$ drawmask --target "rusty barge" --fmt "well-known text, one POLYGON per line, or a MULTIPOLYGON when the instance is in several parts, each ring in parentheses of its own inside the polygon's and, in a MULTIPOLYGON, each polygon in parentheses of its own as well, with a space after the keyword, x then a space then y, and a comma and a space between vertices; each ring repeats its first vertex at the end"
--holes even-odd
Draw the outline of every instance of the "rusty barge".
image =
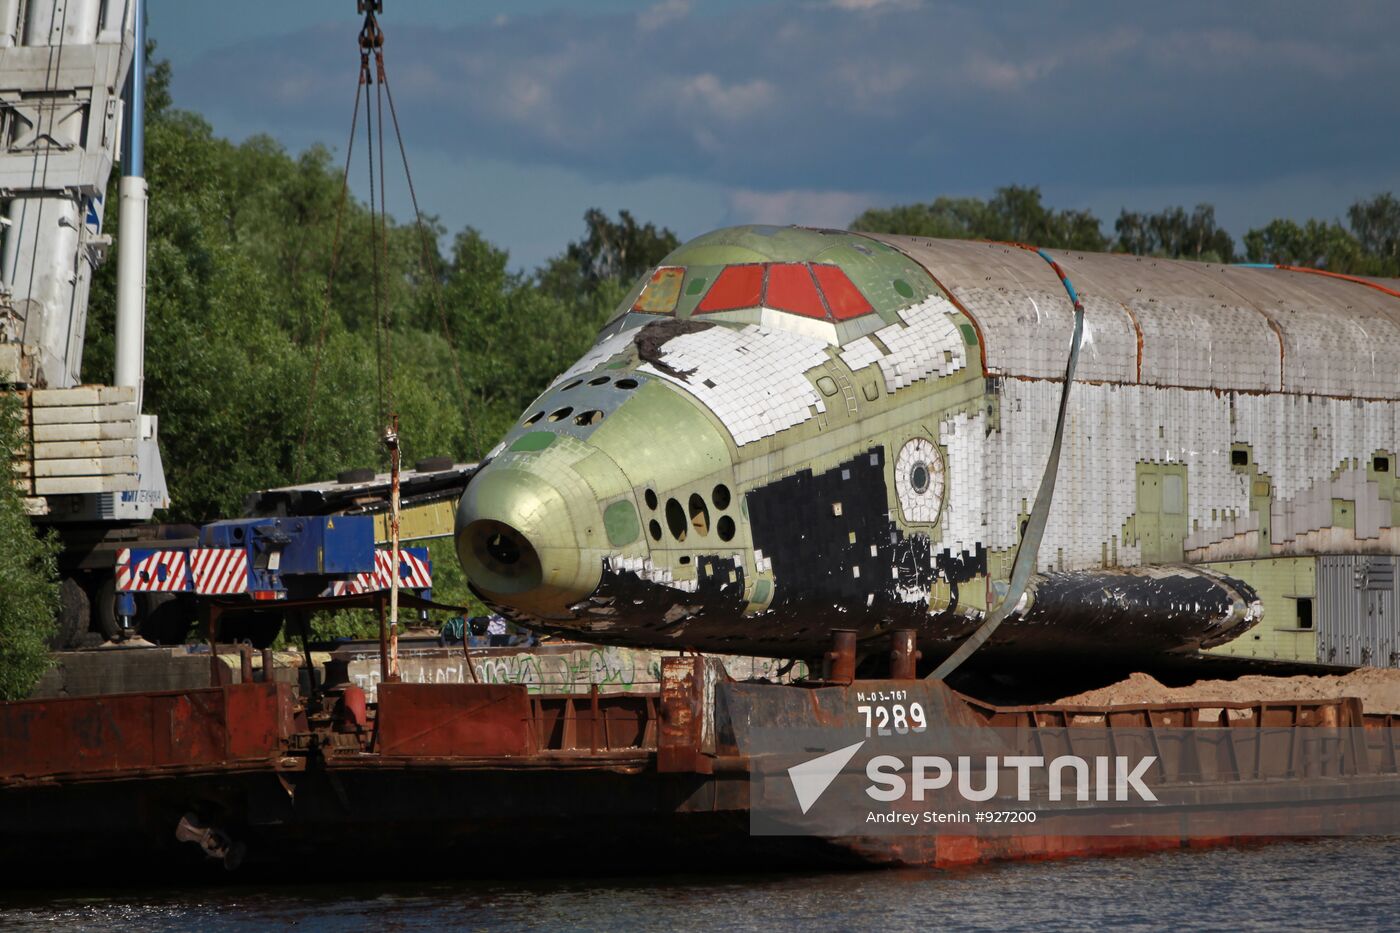
POLYGON ((1400 832, 1400 716, 1368 713, 1357 698, 1086 707, 989 705, 937 682, 906 677, 861 682, 838 657, 822 681, 791 685, 734 682, 714 659, 692 655, 664 658, 657 687, 625 693, 533 693, 521 684, 380 682, 375 703, 349 682, 303 696, 296 685, 260 677, 245 663, 242 682, 195 689, 29 700, 0 705, 0 869, 12 880, 201 876, 339 877, 508 872, 528 859, 532 871, 593 872, 882 865, 946 867, 1009 859, 1039 859, 1210 845, 1318 832, 1400 832), (1122 815, 1113 834, 1095 832, 1088 812, 1048 812, 1045 831, 1004 837, 953 834, 893 836, 754 835, 750 826, 755 760, 744 734, 753 727, 852 726, 858 699, 878 694, 916 697, 933 721, 979 731, 1058 728, 1066 743, 1122 743, 1127 735, 1186 726, 1199 734, 1195 774, 1163 775, 1190 791, 1179 806, 1122 815), (1240 834, 1219 819, 1223 806, 1248 813, 1250 831, 1240 834), (1297 741, 1297 735, 1325 735, 1329 741, 1297 741))

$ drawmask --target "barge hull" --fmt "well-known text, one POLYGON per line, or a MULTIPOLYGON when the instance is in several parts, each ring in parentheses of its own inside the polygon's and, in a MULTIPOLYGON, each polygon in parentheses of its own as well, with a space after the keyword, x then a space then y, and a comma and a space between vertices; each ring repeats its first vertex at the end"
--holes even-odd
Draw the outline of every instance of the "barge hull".
POLYGON ((207 689, 0 704, 0 870, 16 881, 68 884, 133 877, 414 877, 553 872, 562 874, 874 866, 954 867, 999 860, 1060 858, 1268 841, 1326 832, 1400 832, 1400 784, 1393 717, 1368 716, 1356 700, 1117 707, 1100 710, 987 706, 936 683, 881 681, 813 688, 730 684, 700 657, 668 659, 656 694, 547 696, 509 685, 383 684, 377 710, 349 687, 321 711, 300 701, 288 683, 247 683, 207 689), (1202 785, 1193 805, 1138 817, 1132 829, 1107 835, 1071 815, 1031 835, 767 836, 750 833, 751 760, 735 745, 733 715, 771 724, 821 723, 872 687, 919 692, 954 723, 992 728, 1056 719, 1087 731, 1203 716, 1227 707, 1239 713, 1219 716, 1231 733, 1282 721, 1360 729, 1368 744, 1353 774, 1285 782, 1230 779, 1202 785), (1221 807, 1246 808, 1250 832, 1219 832, 1221 807))

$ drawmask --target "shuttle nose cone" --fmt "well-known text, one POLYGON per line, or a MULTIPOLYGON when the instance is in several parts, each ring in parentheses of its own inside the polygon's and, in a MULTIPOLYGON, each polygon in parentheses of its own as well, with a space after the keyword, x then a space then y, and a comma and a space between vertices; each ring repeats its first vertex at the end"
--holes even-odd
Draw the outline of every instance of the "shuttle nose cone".
POLYGON ((587 520, 591 511, 598 511, 597 501, 571 502, 558 487, 538 475, 517 469, 488 467, 470 482, 459 506, 456 524, 456 548, 469 581, 487 599, 540 618, 569 619, 575 615, 568 607, 592 594, 601 580, 601 560, 586 559, 583 546, 591 530, 580 525, 601 525, 587 520))

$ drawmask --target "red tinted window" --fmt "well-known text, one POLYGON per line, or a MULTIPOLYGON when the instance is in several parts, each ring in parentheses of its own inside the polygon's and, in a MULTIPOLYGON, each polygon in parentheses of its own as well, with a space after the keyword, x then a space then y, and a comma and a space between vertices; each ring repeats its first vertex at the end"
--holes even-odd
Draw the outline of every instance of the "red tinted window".
POLYGON ((834 317, 839 321, 861 316, 873 312, 873 307, 843 271, 835 265, 814 264, 812 268, 834 317))
POLYGON ((763 266, 758 264, 727 266, 719 275, 704 298, 697 307, 695 313, 704 313, 751 308, 759 305, 763 282, 763 266))
POLYGON ((801 263, 771 264, 768 275, 768 285, 764 301, 765 307, 818 319, 827 319, 827 313, 807 265, 801 263))

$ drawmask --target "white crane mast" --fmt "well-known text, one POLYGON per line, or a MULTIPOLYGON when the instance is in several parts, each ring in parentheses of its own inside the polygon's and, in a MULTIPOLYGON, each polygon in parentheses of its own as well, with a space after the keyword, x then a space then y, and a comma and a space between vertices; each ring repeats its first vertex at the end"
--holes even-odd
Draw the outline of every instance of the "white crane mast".
POLYGON ((3 248, 0 252, 0 382, 26 391, 26 421, 31 427, 29 461, 18 469, 33 511, 54 520, 140 520, 168 503, 153 417, 141 414, 144 330, 146 187, 142 172, 142 90, 144 39, 142 0, 0 0, 0 198, 3 202, 3 248), (115 387, 81 386, 82 356, 91 276, 112 243, 103 229, 107 183, 122 144, 123 115, 128 120, 120 224, 115 387))

